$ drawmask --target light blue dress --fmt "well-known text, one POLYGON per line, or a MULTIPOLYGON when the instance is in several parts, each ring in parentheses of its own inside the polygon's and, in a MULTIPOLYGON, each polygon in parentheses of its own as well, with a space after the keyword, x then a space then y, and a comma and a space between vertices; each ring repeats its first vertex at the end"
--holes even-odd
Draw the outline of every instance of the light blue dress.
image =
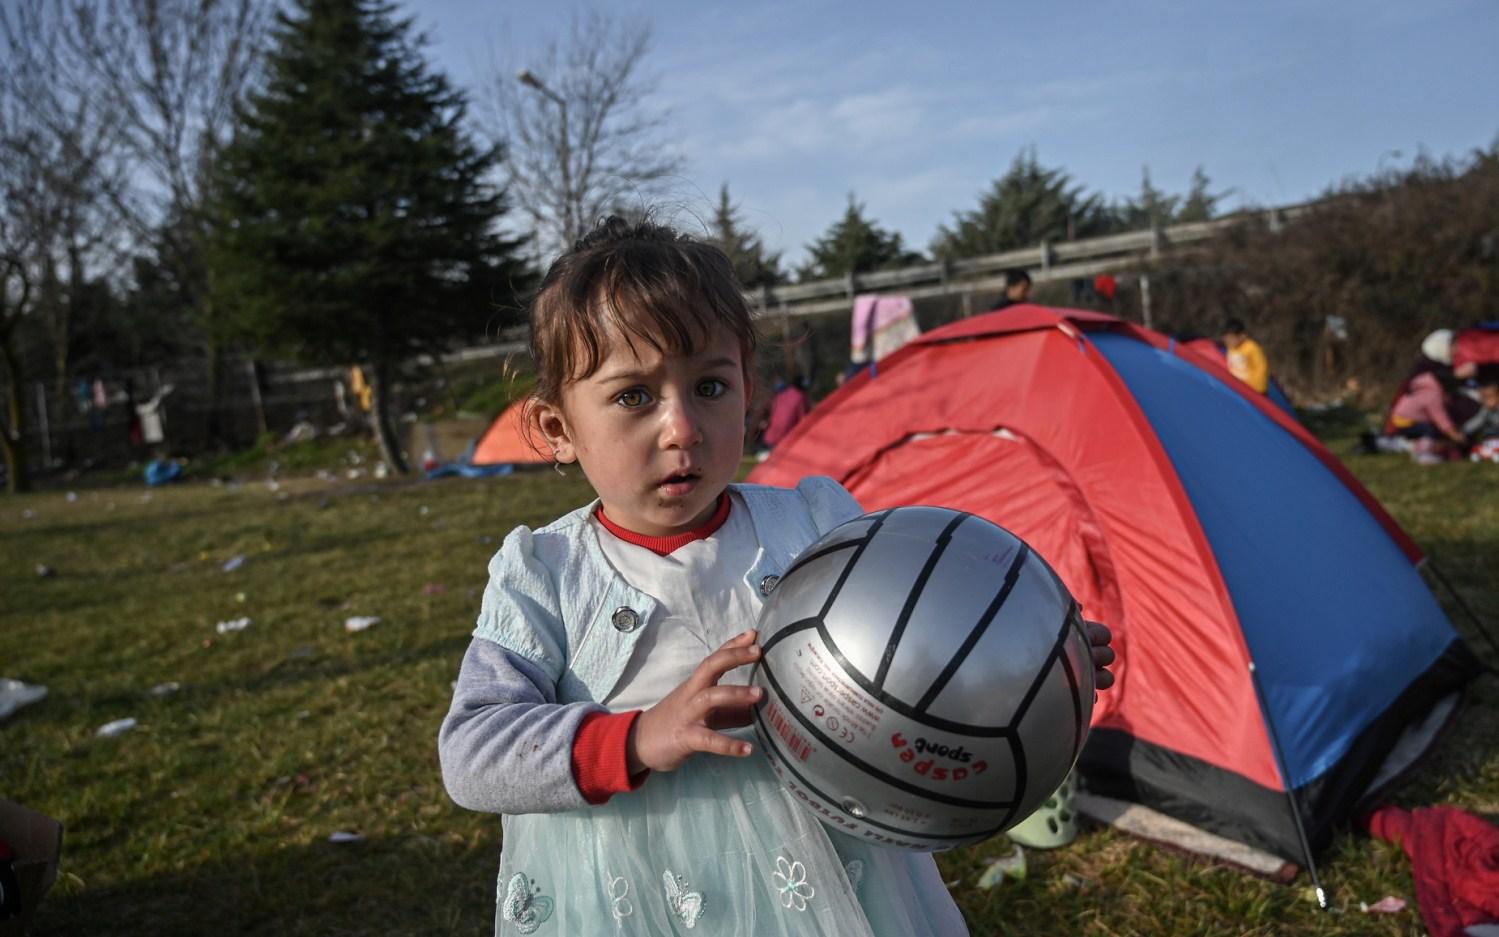
MULTIPOLYGON (((535 532, 518 528, 492 562, 490 587, 439 741, 445 784, 456 802, 474 809, 503 813, 504 840, 497 886, 496 934, 569 937, 688 934, 760 937, 960 937, 968 932, 931 856, 868 844, 827 827, 788 793, 761 751, 743 759, 698 755, 671 773, 653 773, 637 791, 615 795, 604 805, 586 806, 571 774, 570 747, 580 719, 611 704, 610 691, 628 680, 636 643, 667 615, 688 616, 625 580, 607 559, 588 520, 592 505, 535 532)), ((861 513, 849 494, 829 479, 808 479, 792 491, 735 485, 732 489, 754 522, 755 560, 732 587, 751 618, 764 603, 755 584, 788 568, 797 553, 833 525, 861 513)), ((701 623, 705 648, 753 622, 701 623)), ((752 729, 735 730, 754 744, 752 729)))
POLYGON ((676 772, 652 775, 638 791, 614 796, 607 804, 579 811, 506 817, 498 892, 497 935, 635 935, 704 934, 743 937, 954 937, 968 932, 931 856, 867 844, 825 826, 783 790, 767 760, 758 752, 747 760, 696 756, 676 772))

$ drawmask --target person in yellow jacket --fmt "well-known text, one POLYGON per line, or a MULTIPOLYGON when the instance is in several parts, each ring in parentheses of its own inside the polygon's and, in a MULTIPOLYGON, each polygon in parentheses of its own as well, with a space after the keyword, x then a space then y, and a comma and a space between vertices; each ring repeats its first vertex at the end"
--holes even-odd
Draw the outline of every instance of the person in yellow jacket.
POLYGON ((1243 322, 1237 318, 1228 320, 1224 327, 1223 340, 1227 350, 1228 368, 1234 376, 1260 393, 1266 393, 1269 385, 1269 371, 1267 358, 1261 346, 1249 336, 1243 322))
POLYGON ((350 390, 356 401, 361 411, 368 413, 372 410, 373 396, 373 390, 366 378, 361 366, 355 364, 351 369, 350 377, 351 385, 350 390))

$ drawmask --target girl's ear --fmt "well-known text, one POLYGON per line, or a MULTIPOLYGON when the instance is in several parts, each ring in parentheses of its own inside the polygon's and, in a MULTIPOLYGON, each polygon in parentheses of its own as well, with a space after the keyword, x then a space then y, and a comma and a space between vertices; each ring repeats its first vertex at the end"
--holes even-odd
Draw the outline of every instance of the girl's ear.
POLYGON ((551 455, 558 464, 566 464, 576 461, 576 454, 566 420, 561 407, 538 400, 533 403, 526 414, 535 430, 539 432, 551 451, 551 455))

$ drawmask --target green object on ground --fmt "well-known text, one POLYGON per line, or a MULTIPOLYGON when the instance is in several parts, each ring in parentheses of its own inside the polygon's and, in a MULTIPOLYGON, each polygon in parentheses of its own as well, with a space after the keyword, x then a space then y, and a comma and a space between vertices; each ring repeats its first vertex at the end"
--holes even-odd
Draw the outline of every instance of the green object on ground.
POLYGON ((1074 804, 1075 768, 1067 776, 1054 794, 1044 802, 1040 808, 1007 833, 1011 840, 1022 845, 1040 849, 1051 849, 1067 845, 1076 839, 1078 831, 1074 804))

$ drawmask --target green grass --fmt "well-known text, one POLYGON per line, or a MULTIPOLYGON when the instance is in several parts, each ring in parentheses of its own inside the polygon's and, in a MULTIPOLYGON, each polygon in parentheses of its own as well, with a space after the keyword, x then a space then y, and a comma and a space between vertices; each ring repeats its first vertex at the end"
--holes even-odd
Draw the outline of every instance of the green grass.
MULTIPOLYGON (((544 523, 590 496, 580 478, 529 472, 501 479, 428 483, 283 479, 282 487, 189 485, 151 492, 140 486, 44 493, 0 501, 0 674, 48 685, 50 696, 0 724, 0 794, 57 817, 66 825, 63 873, 37 920, 37 934, 490 934, 500 836, 497 818, 464 812, 447 801, 438 776, 434 740, 485 580, 485 562, 512 525, 544 523), (116 739, 95 737, 97 726, 128 715, 141 727, 116 739), (384 619, 367 632, 347 634, 344 618, 369 613, 384 619), (248 630, 219 636, 216 621, 250 615, 248 630), (152 698, 147 690, 169 679, 183 683, 174 696, 152 698), (327 839, 337 830, 360 832, 364 842, 338 846, 327 839), (236 554, 247 558, 236 572, 221 569, 236 554), (57 570, 49 579, 34 574, 38 562, 57 570)), ((1407 862, 1398 849, 1354 835, 1342 836, 1322 868, 1341 914, 1319 913, 1298 884, 1287 888, 1156 849, 1107 830, 1090 830, 1068 849, 1032 853, 1029 878, 988 892, 973 888, 984 858, 1008 849, 999 841, 939 859, 976 934, 1417 934, 1424 930, 1414 909, 1395 915, 1361 915, 1357 904, 1391 894, 1414 898, 1407 862)), ((1420 469, 1397 457, 1356 457, 1346 433, 1331 441, 1487 622, 1499 622, 1499 468, 1473 464, 1420 469)), ((1491 816, 1499 813, 1499 692, 1485 677, 1449 739, 1397 798, 1402 804, 1454 803, 1491 816)), ((1453 607, 1457 627, 1472 630, 1453 607)))

